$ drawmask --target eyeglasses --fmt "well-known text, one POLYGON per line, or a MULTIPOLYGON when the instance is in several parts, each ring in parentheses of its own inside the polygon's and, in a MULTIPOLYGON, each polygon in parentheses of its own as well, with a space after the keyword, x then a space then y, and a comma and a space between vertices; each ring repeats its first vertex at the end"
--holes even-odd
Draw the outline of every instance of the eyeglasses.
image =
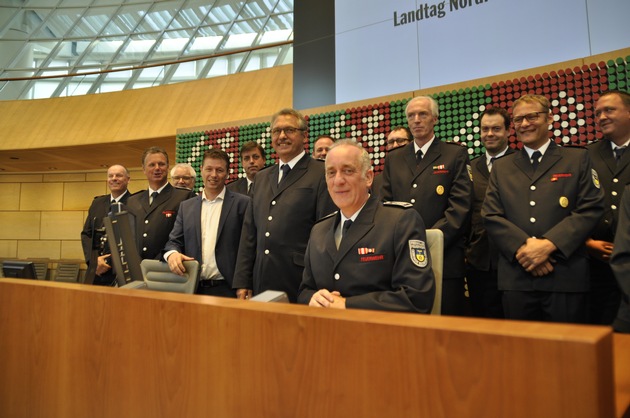
POLYGON ((525 115, 517 116, 513 117, 513 121, 515 125, 519 125, 522 124, 523 120, 526 119, 529 123, 536 122, 538 119, 540 114, 546 114, 549 112, 547 111, 541 111, 537 112, 533 112, 525 115))
POLYGON ((399 145, 403 145, 411 141, 407 138, 392 138, 387 140, 387 144, 389 145, 393 145, 395 143, 399 145))
POLYGON ((176 181, 182 180, 186 181, 189 181, 193 179, 195 177, 189 176, 173 176, 172 179, 176 181))
POLYGON ((290 136, 291 136, 295 134, 299 131, 305 131, 305 129, 296 128, 292 127, 289 127, 285 128, 275 128, 271 130, 271 132, 272 136, 277 137, 284 131, 285 135, 290 136))

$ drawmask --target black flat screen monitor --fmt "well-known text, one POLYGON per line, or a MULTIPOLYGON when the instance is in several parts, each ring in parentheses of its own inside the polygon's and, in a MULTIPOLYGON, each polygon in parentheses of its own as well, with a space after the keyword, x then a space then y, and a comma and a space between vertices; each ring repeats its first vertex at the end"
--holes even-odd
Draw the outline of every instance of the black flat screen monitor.
POLYGON ((3 261, 3 276, 7 278, 18 278, 33 279, 37 279, 34 263, 27 261, 3 261))

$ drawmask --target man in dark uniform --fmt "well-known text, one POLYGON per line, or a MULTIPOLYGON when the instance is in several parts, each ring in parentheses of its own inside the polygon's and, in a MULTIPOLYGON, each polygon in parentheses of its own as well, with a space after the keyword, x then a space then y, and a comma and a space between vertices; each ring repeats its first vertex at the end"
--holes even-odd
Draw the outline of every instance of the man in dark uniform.
POLYGON ((323 162, 311 158, 304 150, 307 139, 307 125, 303 115, 292 109, 284 109, 272 116, 271 127, 272 144, 281 162, 259 172, 256 176, 252 202, 246 214, 240 243, 234 282, 238 297, 243 299, 266 290, 286 291, 290 301, 295 302, 304 267, 304 255, 311 228, 318 219, 334 211, 335 207, 331 200, 326 187, 323 162))
POLYGON ((180 202, 194 196, 192 191, 173 187, 168 181, 169 162, 167 152, 161 147, 151 147, 144 151, 142 159, 142 167, 149 184, 149 189, 135 194, 128 199, 128 211, 135 216, 136 240, 139 255, 141 259, 158 259, 167 241, 176 219, 180 202))
POLYGON ((197 260, 201 267, 200 280, 195 293, 215 296, 230 297, 236 296, 232 286, 237 254, 244 216, 251 199, 248 196, 226 190, 225 181, 229 172, 230 160, 228 154, 219 149, 209 149, 204 152, 200 174, 203 180, 204 188, 201 194, 181 203, 175 224, 165 248, 164 258, 168 263, 171 271, 182 276, 186 272, 182 261, 197 260))
POLYGON ((595 106, 595 118, 599 129, 605 138, 588 146, 589 153, 605 194, 605 209, 604 216, 586 243, 590 256, 591 289, 590 296, 590 323, 610 325, 616 316, 621 296, 618 286, 609 264, 617 224, 619 207, 625 185, 630 183, 630 153, 624 153, 630 141, 630 94, 618 91, 609 91, 601 95, 595 106))
POLYGON ((414 138, 412 143, 389 152, 386 158, 383 175, 382 200, 410 202, 421 216, 427 228, 440 229, 444 235, 444 270, 442 304, 442 314, 447 315, 462 315, 467 313, 464 280, 465 273, 464 250, 472 199, 472 180, 467 149, 457 144, 444 142, 435 137, 434 129, 439 117, 438 106, 433 98, 426 96, 411 99, 405 110, 409 126, 414 138))
POLYGON ((233 192, 251 196, 252 187, 256 175, 260 170, 264 168, 266 159, 265 152, 262 146, 257 141, 248 141, 241 146, 240 151, 240 156, 245 176, 232 182, 227 185, 227 189, 233 192))
POLYGON ((499 289, 503 291, 503 305, 506 318, 558 322, 585 323, 588 317, 587 293, 589 288, 588 257, 584 242, 603 214, 603 193, 587 152, 584 148, 563 148, 550 141, 548 127, 554 120, 546 97, 535 95, 524 95, 514 103, 512 113, 517 138, 524 145, 522 150, 495 161, 482 211, 487 232, 500 251, 498 270, 499 289))
POLYGON ((342 140, 335 143, 330 149, 326 159, 326 179, 329 193, 340 211, 317 223, 312 229, 305 258, 305 268, 298 298, 298 302, 317 307, 345 309, 352 308, 430 313, 435 295, 435 282, 422 219, 410 204, 403 205, 383 204, 368 193, 374 176, 367 150, 352 140, 342 140))
POLYGON ((620 304, 616 318, 612 324, 615 331, 626 333, 630 333, 630 184, 625 187, 618 217, 618 227, 614 242, 614 247, 610 261, 610 265, 615 275, 621 291, 621 297, 620 304))
POLYGON ((508 139, 510 131, 510 117, 505 109, 494 107, 490 107, 483 112, 480 119, 481 142, 485 145, 486 152, 471 162, 473 177, 473 201, 470 236, 467 244, 466 251, 467 270, 466 274, 473 315, 481 317, 503 318, 501 295, 497 287, 497 278, 498 250, 493 242, 489 240, 481 219, 481 209, 485 196, 489 178, 493 163, 496 159, 514 152, 508 145, 508 139))
MULTIPOLYGON (((394 126, 391 130, 387 137, 386 144, 386 153, 392 150, 406 145, 412 141, 413 137, 410 131, 407 127, 399 126, 394 126)), ((383 176, 375 174, 374 179, 372 186, 372 194, 376 195, 377 197, 380 196, 383 182, 383 176)))
POLYGON ((97 265, 95 268, 95 273, 93 284, 98 285, 111 286, 115 284, 115 274, 109 263, 110 254, 108 245, 100 242, 100 238, 104 236, 104 232, 100 232, 103 228, 103 218, 109 214, 111 205, 115 203, 120 203, 125 204, 130 195, 128 188, 130 177, 128 170, 123 165, 111 165, 107 171, 107 184, 111 194, 95 197, 88 211, 88 215, 81 233, 81 238, 82 246, 86 262, 89 264, 92 258, 92 251, 98 251, 97 265))

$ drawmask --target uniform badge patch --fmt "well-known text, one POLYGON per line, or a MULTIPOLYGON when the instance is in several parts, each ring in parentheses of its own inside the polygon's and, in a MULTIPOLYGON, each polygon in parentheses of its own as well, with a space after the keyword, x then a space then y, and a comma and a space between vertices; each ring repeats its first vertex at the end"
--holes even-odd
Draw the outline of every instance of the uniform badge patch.
POLYGON ((600 188, 600 184, 599 180, 598 175, 595 169, 592 169, 592 177, 593 183, 598 189, 600 188))
POLYGON ((428 260, 426 246, 425 242, 420 240, 409 240, 410 257, 413 264, 421 268, 425 268, 428 264, 428 260))

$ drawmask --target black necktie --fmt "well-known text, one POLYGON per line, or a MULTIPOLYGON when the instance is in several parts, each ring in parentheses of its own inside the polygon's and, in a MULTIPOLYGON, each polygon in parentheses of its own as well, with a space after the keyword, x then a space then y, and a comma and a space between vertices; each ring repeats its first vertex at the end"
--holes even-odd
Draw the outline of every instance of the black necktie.
POLYGON ((542 157, 542 155, 540 151, 536 151, 532 154, 531 159, 531 163, 534 170, 535 172, 539 164, 539 161, 542 157))
POLYGON ((347 232, 351 225, 352 225, 353 221, 349 219, 347 219, 344 223, 342 229, 342 234, 341 239, 343 240, 347 232))
POLYGON ((254 182, 250 183, 248 181, 247 191, 247 195, 251 197, 251 190, 253 183, 254 182))
POLYGON ((490 172, 492 169, 494 161, 498 158, 496 157, 491 157, 490 160, 490 162, 488 166, 488 171, 490 172))
POLYGON ((418 150, 416 153, 416 164, 419 165, 423 157, 423 153, 422 150, 418 150))
POLYGON ((153 202, 154 202, 157 197, 159 193, 157 191, 153 191, 155 192, 152 192, 150 202, 150 206, 151 206, 153 202))
POLYGON ((281 167, 283 174, 281 179, 280 182, 284 180, 287 176, 291 168, 289 165, 290 164, 283 164, 281 167))
POLYGON ((615 148, 614 152, 617 165, 618 166, 622 157, 622 156, 626 149, 626 146, 621 146, 623 147, 619 147, 615 148))

